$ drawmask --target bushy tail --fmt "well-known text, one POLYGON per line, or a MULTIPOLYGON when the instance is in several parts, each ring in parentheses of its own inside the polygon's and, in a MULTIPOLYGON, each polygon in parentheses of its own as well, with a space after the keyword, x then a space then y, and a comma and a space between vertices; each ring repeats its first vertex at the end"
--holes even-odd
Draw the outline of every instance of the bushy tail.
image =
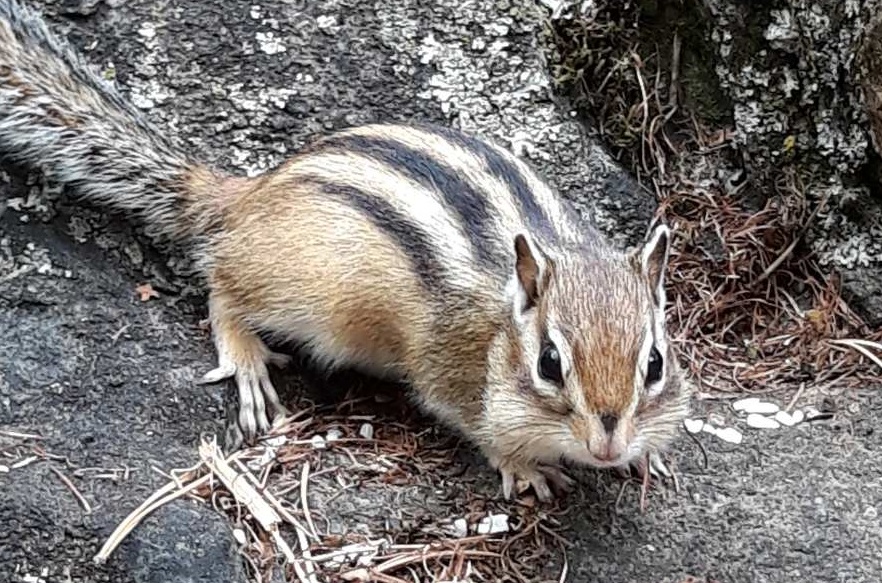
POLYGON ((79 195, 94 203, 140 220, 151 235, 161 240, 178 239, 205 233, 218 219, 213 199, 222 178, 190 158, 168 138, 148 122, 103 79, 94 73, 80 56, 50 32, 41 16, 15 0, 0 0, 0 154, 23 165, 42 170, 55 180, 72 186, 79 195))

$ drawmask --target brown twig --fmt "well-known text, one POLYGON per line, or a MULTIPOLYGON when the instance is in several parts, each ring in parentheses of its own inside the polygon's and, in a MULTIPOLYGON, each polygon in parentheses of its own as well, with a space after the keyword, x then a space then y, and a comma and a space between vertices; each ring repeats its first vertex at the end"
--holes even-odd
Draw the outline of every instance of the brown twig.
POLYGON ((71 480, 66 477, 62 472, 53 466, 49 466, 49 469, 55 473, 58 477, 71 492, 83 508, 84 512, 87 514, 91 514, 91 506, 85 498, 74 485, 71 480))

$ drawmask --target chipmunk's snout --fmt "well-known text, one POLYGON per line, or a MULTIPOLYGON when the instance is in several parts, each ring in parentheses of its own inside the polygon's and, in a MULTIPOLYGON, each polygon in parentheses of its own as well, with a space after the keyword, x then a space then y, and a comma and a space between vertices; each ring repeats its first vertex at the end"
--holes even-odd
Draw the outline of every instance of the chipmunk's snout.
POLYGON ((606 436, 601 440, 599 444, 593 444, 589 442, 589 451, 593 457, 602 462, 614 464, 618 462, 626 448, 611 436, 606 436))
POLYGON ((623 419, 619 414, 612 412, 607 412, 596 415, 591 423, 593 427, 586 445, 590 456, 603 465, 613 466, 623 464, 626 460, 629 450, 629 443, 632 433, 627 419, 623 419))

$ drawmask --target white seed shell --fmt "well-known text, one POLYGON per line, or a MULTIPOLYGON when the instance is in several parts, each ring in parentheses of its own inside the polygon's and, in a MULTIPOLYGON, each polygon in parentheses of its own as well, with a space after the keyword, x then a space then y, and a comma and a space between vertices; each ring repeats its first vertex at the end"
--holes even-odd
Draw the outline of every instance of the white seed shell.
POLYGON ((733 409, 737 411, 741 411, 747 409, 745 408, 760 401, 757 397, 748 397, 735 401, 732 405, 733 409))
POLYGON ((782 425, 790 427, 797 423, 793 416, 784 411, 778 411, 775 415, 774 419, 782 425))
POLYGON ((269 447, 279 448, 287 442, 287 437, 283 435, 280 435, 264 440, 264 444, 269 447))
POLYGON ((810 406, 805 408, 804 415, 805 419, 810 420, 821 414, 816 408, 810 406))
POLYGON ((700 432, 705 424, 703 420, 697 419, 684 419, 684 426, 688 432, 694 434, 700 432))
POLYGON ((731 427, 729 427, 716 431, 716 436, 721 439, 727 442, 735 444, 739 444, 743 441, 743 436, 741 432, 736 429, 731 427))
POLYGON ((752 397, 737 401, 733 404, 733 408, 749 414, 773 414, 779 411, 780 408, 777 404, 769 402, 761 401, 758 398, 752 397))
POLYGON ((745 411, 749 413, 764 414, 773 414, 779 411, 781 409, 777 404, 769 402, 762 402, 762 401, 754 405, 752 405, 745 411))
POLYGON ((805 414, 800 410, 795 410, 791 415, 791 416, 795 423, 801 423, 805 418, 805 414))
POLYGON ((780 424, 774 419, 758 414, 752 413, 747 416, 746 421, 747 425, 754 428, 771 429, 776 429, 780 427, 780 424))

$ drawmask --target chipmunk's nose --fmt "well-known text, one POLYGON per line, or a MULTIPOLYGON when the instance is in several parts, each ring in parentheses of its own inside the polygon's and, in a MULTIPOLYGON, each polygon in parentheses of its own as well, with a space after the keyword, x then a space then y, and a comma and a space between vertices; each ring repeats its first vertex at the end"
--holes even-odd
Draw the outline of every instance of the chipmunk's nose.
POLYGON ((620 457, 621 451, 611 443, 608 442, 598 450, 592 452, 595 458, 603 462, 614 462, 620 457))
POLYGON ((611 434, 615 430, 618 423, 618 416, 611 414, 603 414, 600 419, 603 426, 606 432, 611 434))

